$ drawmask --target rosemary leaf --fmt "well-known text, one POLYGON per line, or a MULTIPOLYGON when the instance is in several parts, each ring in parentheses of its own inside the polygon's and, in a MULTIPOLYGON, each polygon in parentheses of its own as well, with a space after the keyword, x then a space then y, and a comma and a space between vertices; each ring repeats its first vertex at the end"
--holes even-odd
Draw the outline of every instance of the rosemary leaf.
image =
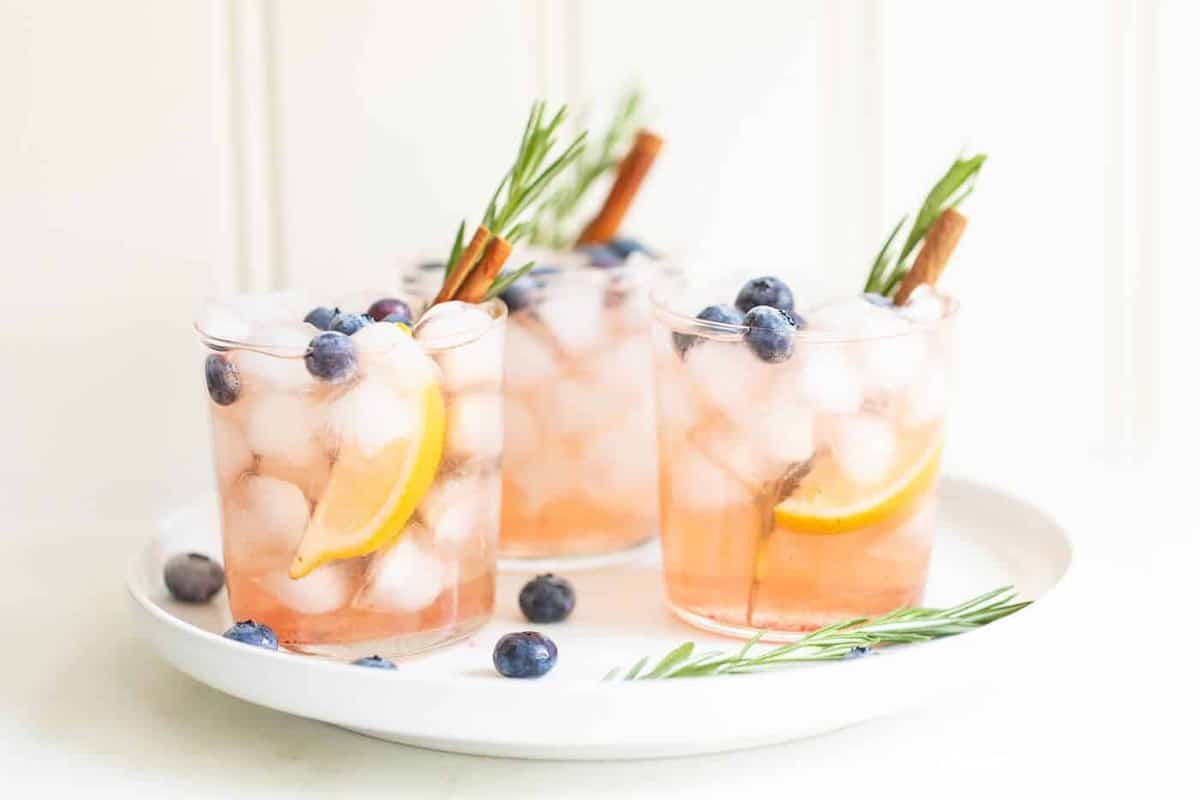
POLYGON ((534 261, 529 261, 516 270, 506 271, 497 276, 485 296, 485 300, 489 300, 498 296, 506 290, 517 280, 529 272, 534 266, 534 261))

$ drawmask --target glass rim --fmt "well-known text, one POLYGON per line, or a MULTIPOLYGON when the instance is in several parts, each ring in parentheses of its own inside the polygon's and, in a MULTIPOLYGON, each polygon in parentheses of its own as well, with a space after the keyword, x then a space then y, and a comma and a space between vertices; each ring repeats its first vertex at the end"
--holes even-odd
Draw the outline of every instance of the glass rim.
MULTIPOLYGON (((660 282, 650 290, 650 299, 655 318, 666 324, 675 332, 718 339, 740 338, 750 330, 749 326, 706 320, 674 310, 662 297, 669 286, 660 282)), ((900 332, 881 334, 841 334, 835 331, 816 331, 806 328, 795 331, 792 335, 793 340, 811 343, 828 343, 833 344, 893 340, 939 329, 955 319, 960 307, 959 301, 952 296, 939 293, 939 297, 946 303, 945 313, 939 319, 932 321, 911 321, 907 329, 900 332)))
MULTIPOLYGON (((599 285, 616 281, 628 286, 650 285, 657 279, 670 275, 678 274, 679 270, 674 260, 662 255, 636 258, 611 267, 596 267, 586 263, 582 254, 570 250, 554 251, 546 249, 532 252, 524 256, 515 257, 513 261, 534 261, 534 266, 527 276, 539 282, 543 288, 592 284, 599 285), (557 267, 552 263, 541 264, 533 257, 538 251, 564 257, 569 260, 565 267, 557 267)), ((424 268, 425 260, 415 259, 401 265, 399 272, 402 281, 411 281, 416 292, 441 285, 442 273, 437 270, 424 268)))

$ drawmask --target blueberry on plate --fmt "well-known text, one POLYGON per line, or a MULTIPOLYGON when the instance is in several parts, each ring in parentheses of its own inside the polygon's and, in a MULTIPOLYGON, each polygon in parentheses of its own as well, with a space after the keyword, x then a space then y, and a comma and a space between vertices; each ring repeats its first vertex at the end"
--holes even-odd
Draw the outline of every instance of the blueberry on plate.
MULTIPOLYGON (((697 314, 698 319, 707 321, 739 326, 744 325, 744 315, 737 308, 724 304, 717 304, 706 307, 697 314)), ((681 359, 685 356, 688 350, 698 342, 700 338, 695 335, 677 332, 672 334, 674 346, 681 359)))
POLYGON ((875 292, 867 292, 862 295, 863 299, 874 305, 882 307, 890 307, 894 306, 894 302, 891 298, 875 292))
POLYGON ((353 343, 348 336, 338 332, 328 331, 318 335, 312 339, 304 359, 306 367, 313 376, 326 382, 337 383, 343 382, 353 376, 357 367, 357 358, 353 343))
POLYGON ((746 314, 745 323, 748 329, 744 335, 745 341, 759 359, 768 363, 780 363, 790 358, 793 350, 793 338, 797 328, 792 322, 791 317, 778 309, 768 306, 758 306, 750 309, 746 314))
POLYGON ((555 623, 566 619, 574 609, 576 600, 574 589, 566 579, 550 574, 545 574, 536 577, 525 584, 519 594, 519 605, 523 613, 531 623, 555 623))
POLYGON ((341 312, 334 317, 329 326, 329 330, 347 335, 352 335, 374 320, 366 314, 347 312, 341 312))
POLYGON ((233 626, 223 633, 223 637, 240 643, 264 648, 270 650, 278 650, 278 641, 274 632, 270 627, 252 620, 237 621, 233 626))
POLYGON ((367 315, 374 321, 400 322, 411 325, 412 319, 411 307, 403 300, 398 298, 383 298, 376 301, 368 308, 367 315), (392 319, 398 315, 403 318, 392 319))
POLYGON ((205 366, 205 376, 208 391, 212 400, 219 405, 224 406, 230 405, 238 399, 241 389, 240 373, 236 364, 225 355, 216 353, 212 353, 206 357, 205 366))
POLYGON ((529 631, 505 634, 496 643, 493 654, 493 662, 496 669, 503 676, 513 678, 530 678, 539 677, 550 671, 557 661, 557 648, 553 641, 537 632, 529 631))
POLYGON ((222 567, 216 562, 204 555, 196 553, 186 553, 173 556, 165 563, 163 574, 165 584, 171 595, 177 600, 188 603, 207 603, 224 585, 225 579, 222 567))
POLYGON ((332 321, 341 311, 337 308, 331 308, 322 306, 318 306, 310 311, 305 317, 304 321, 321 330, 328 330, 332 321))
POLYGON ((622 260, 627 259, 632 253, 641 253, 653 257, 653 253, 637 239, 630 237, 615 237, 607 243, 607 247, 619 256, 622 260))
POLYGON ((360 658, 352 662, 352 665, 384 670, 394 670, 398 668, 395 663, 389 660, 376 655, 360 658))
POLYGON ((735 306, 744 313, 756 306, 766 306, 790 312, 794 307, 794 300, 791 290, 779 278, 768 276, 752 279, 747 282, 739 292, 735 301, 735 306))
POLYGON ((590 266, 600 268, 611 268, 623 264, 623 258, 617 253, 605 245, 593 244, 579 245, 576 250, 588 257, 590 266))

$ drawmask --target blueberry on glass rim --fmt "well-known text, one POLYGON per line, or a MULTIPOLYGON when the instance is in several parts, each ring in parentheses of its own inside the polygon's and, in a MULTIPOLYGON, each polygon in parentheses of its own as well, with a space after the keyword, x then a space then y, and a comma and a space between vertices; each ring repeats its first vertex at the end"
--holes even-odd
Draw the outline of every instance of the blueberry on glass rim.
POLYGON ((335 332, 344 334, 348 336, 353 334, 367 325, 373 322, 372 318, 366 314, 347 312, 341 312, 334 317, 330 323, 329 330, 335 332))
POLYGON ((622 260, 626 259, 634 253, 641 253, 653 258, 653 253, 637 239, 630 237, 615 237, 607 243, 607 247, 619 256, 622 260))
POLYGON ((793 338, 797 328, 791 315, 778 309, 765 305, 752 308, 746 313, 745 324, 748 328, 744 336, 746 343, 759 359, 768 363, 779 363, 787 360, 792 354, 794 344, 793 338))
POLYGON ((360 658, 352 662, 352 665, 384 670, 394 670, 398 668, 395 663, 378 655, 373 655, 366 657, 360 658))
POLYGON ((211 399, 220 406, 229 406, 238 399, 241 391, 241 382, 240 373, 236 364, 229 358, 223 354, 213 353, 207 356, 205 362, 205 376, 207 388, 211 399))
POLYGON ((552 640, 537 632, 528 631, 506 634, 497 641, 493 653, 493 665, 503 677, 518 678, 535 678, 544 675, 553 668, 557 660, 557 647, 552 640))
POLYGON ((374 302, 368 309, 366 313, 374 321, 400 322, 411 325, 412 319, 412 310, 404 300, 397 298, 383 298, 374 302))
POLYGON ((528 275, 524 275, 511 283, 504 291, 500 293, 499 297, 505 304, 510 312, 516 312, 528 307, 533 303, 538 286, 536 281, 528 275))
POLYGON ((182 602, 199 604, 208 602, 224 585, 225 579, 222 567, 216 562, 204 555, 197 553, 183 553, 171 557, 164 566, 163 575, 165 584, 172 597, 182 602))
POLYGON ((623 258, 615 251, 605 245, 595 244, 587 244, 576 247, 576 251, 588 257, 590 266, 598 268, 609 268, 620 266, 623 262, 623 258))
POLYGON ((304 359, 306 368, 315 377, 326 382, 335 383, 343 382, 353 376, 357 368, 357 358, 353 343, 349 336, 336 332, 328 331, 317 335, 312 339, 304 359))
POLYGON ((321 330, 328 330, 332 321, 341 311, 337 308, 331 308, 322 306, 318 306, 310 311, 304 318, 304 321, 321 330))
POLYGON ((552 574, 543 574, 529 581, 520 591, 518 601, 522 612, 529 621, 535 623, 554 623, 562 621, 568 617, 574 609, 576 600, 574 589, 568 581, 552 574))
POLYGON ((268 626, 249 619, 236 622, 233 626, 223 633, 223 637, 240 643, 264 648, 270 650, 278 650, 278 642, 275 632, 268 626))
POLYGON ((894 301, 890 297, 874 292, 867 292, 862 295, 864 300, 874 305, 882 307, 894 307, 894 301))
MULTIPOLYGON (((739 326, 744 325, 744 316, 741 311, 727 304, 716 304, 705 307, 697 315, 697 319, 707 321, 739 326)), ((673 344, 678 355, 683 358, 690 349, 699 342, 700 337, 692 334, 676 332, 672 334, 673 344)))
POLYGON ((791 312, 794 308, 794 299, 790 288, 778 278, 770 276, 765 276, 749 280, 740 290, 734 304, 738 309, 745 313, 757 306, 768 306, 779 310, 791 312))

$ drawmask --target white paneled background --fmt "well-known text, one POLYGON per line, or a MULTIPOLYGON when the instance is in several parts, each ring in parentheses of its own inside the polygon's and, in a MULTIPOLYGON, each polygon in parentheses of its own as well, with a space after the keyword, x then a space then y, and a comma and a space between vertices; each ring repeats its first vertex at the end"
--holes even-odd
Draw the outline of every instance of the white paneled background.
POLYGON ((209 2, 0 0, 0 308, 5 324, 0 493, 14 506, 114 509, 146 501, 157 509, 195 491, 208 471, 203 395, 189 324, 196 299, 210 292, 304 283, 319 287, 389 282, 401 256, 442 251, 461 216, 474 218, 508 159, 529 101, 538 94, 603 111, 634 81, 645 87, 654 124, 669 143, 627 226, 658 246, 717 270, 788 275, 820 270, 854 286, 893 221, 912 208, 955 153, 978 149, 992 156, 966 209, 972 223, 945 283, 962 298, 962 373, 955 460, 985 462, 996 449, 1043 459, 1067 452, 1131 456, 1197 439, 1192 400, 1185 390, 1194 361, 1196 140, 1197 6, 1181 0, 955 2, 951 0, 708 3, 628 0, 414 1, 216 0, 209 2))

